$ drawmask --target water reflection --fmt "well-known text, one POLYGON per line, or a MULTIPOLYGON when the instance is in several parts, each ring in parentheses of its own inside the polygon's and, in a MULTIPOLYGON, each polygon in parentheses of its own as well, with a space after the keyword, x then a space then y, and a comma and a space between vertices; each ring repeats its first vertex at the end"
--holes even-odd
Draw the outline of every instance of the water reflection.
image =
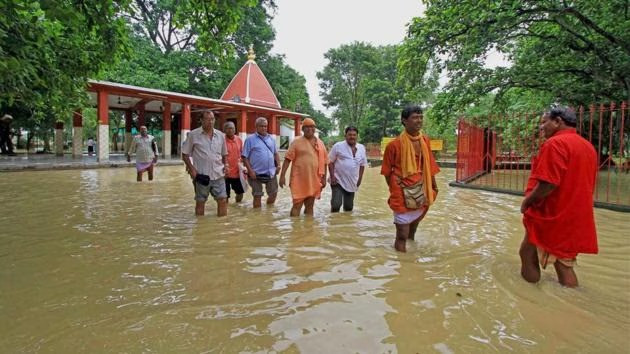
POLYGON ((439 176, 440 198, 421 225, 414 243, 409 243, 407 255, 393 252, 393 220, 386 203, 387 192, 377 169, 368 169, 353 212, 329 215, 330 190, 316 203, 315 218, 289 218, 290 200, 289 190, 281 190, 277 205, 253 211, 249 195, 241 205, 230 204, 228 219, 215 218, 214 203, 208 203, 207 217, 195 218, 191 184, 180 167, 161 167, 153 183, 136 183, 134 169, 38 172, 0 174, 0 187, 7 202, 0 205, 0 316, 5 319, 0 325, 0 348, 8 352, 266 352, 270 351, 309 352, 554 352, 559 351, 628 352, 630 282, 625 274, 630 268, 627 214, 596 210, 601 255, 580 257, 578 270, 582 287, 573 291, 558 286, 554 272, 544 272, 542 282, 534 286, 520 280, 517 251, 522 235, 518 197, 446 187, 454 172, 445 169, 439 176))

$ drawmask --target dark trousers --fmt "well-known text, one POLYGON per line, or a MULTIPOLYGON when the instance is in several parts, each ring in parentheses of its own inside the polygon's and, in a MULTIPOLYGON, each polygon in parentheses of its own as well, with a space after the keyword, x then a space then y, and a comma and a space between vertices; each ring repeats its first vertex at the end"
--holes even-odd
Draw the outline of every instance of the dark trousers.
POLYGON ((10 134, 3 132, 0 135, 0 148, 3 154, 9 153, 13 154, 13 146, 10 134))
POLYGON ((348 192, 343 189, 340 184, 336 184, 331 186, 332 190, 331 207, 331 212, 338 212, 340 209, 343 202, 343 207, 344 211, 352 211, 353 207, 354 198, 355 192, 348 192))

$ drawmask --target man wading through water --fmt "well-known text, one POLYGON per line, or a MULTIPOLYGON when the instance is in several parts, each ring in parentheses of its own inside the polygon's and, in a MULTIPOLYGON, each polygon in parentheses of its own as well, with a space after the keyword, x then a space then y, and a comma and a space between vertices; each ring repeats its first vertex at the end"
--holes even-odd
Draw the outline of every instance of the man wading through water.
POLYGON ((218 130, 214 128, 215 118, 212 111, 206 110, 203 114, 200 127, 191 131, 183 145, 182 150, 182 158, 186 166, 186 169, 192 179, 194 185, 196 206, 195 207, 195 214, 201 216, 205 214, 205 204, 210 194, 217 201, 217 216, 227 216, 227 197, 225 181, 225 174, 229 167, 227 160, 227 148, 224 134, 218 130))
POLYGON ((435 176, 440 170, 430 150, 430 141, 421 131, 423 120, 421 106, 408 106, 401 112, 401 122, 404 127, 403 132, 394 140, 389 143, 385 150, 381 171, 389 187, 390 196, 388 203, 394 214, 394 223, 396 227, 396 238, 394 246, 397 251, 406 252, 406 239, 413 240, 419 223, 424 217, 437 196, 438 192, 435 176))

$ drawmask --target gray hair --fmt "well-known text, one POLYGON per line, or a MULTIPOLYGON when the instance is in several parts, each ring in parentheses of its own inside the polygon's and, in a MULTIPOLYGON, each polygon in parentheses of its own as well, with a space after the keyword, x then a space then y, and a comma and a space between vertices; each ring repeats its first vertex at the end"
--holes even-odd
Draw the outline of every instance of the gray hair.
POLYGON ((567 125, 572 127, 576 127, 577 123, 577 118, 575 112, 567 107, 563 106, 556 105, 551 108, 548 114, 550 118, 560 118, 567 125))
POLYGON ((258 126, 264 121, 266 123, 267 123, 267 119, 264 117, 258 117, 255 122, 255 126, 257 127, 258 126))
POLYGON ((205 114, 209 114, 209 113, 213 115, 214 117, 214 112, 210 109, 204 109, 200 112, 202 112, 202 118, 205 114))
POLYGON ((223 126, 224 129, 226 129, 230 127, 234 129, 235 129, 235 124, 231 121, 226 121, 223 126))

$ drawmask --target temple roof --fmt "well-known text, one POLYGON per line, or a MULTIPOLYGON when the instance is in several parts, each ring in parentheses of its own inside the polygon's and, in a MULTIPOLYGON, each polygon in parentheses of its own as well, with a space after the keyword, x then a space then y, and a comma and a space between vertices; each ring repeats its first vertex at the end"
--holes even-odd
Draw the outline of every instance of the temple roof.
POLYGON ((234 77, 220 98, 224 100, 245 103, 255 105, 280 109, 281 105, 275 95, 271 86, 263 73, 254 60, 255 56, 252 48, 250 47, 249 53, 247 61, 234 77))

